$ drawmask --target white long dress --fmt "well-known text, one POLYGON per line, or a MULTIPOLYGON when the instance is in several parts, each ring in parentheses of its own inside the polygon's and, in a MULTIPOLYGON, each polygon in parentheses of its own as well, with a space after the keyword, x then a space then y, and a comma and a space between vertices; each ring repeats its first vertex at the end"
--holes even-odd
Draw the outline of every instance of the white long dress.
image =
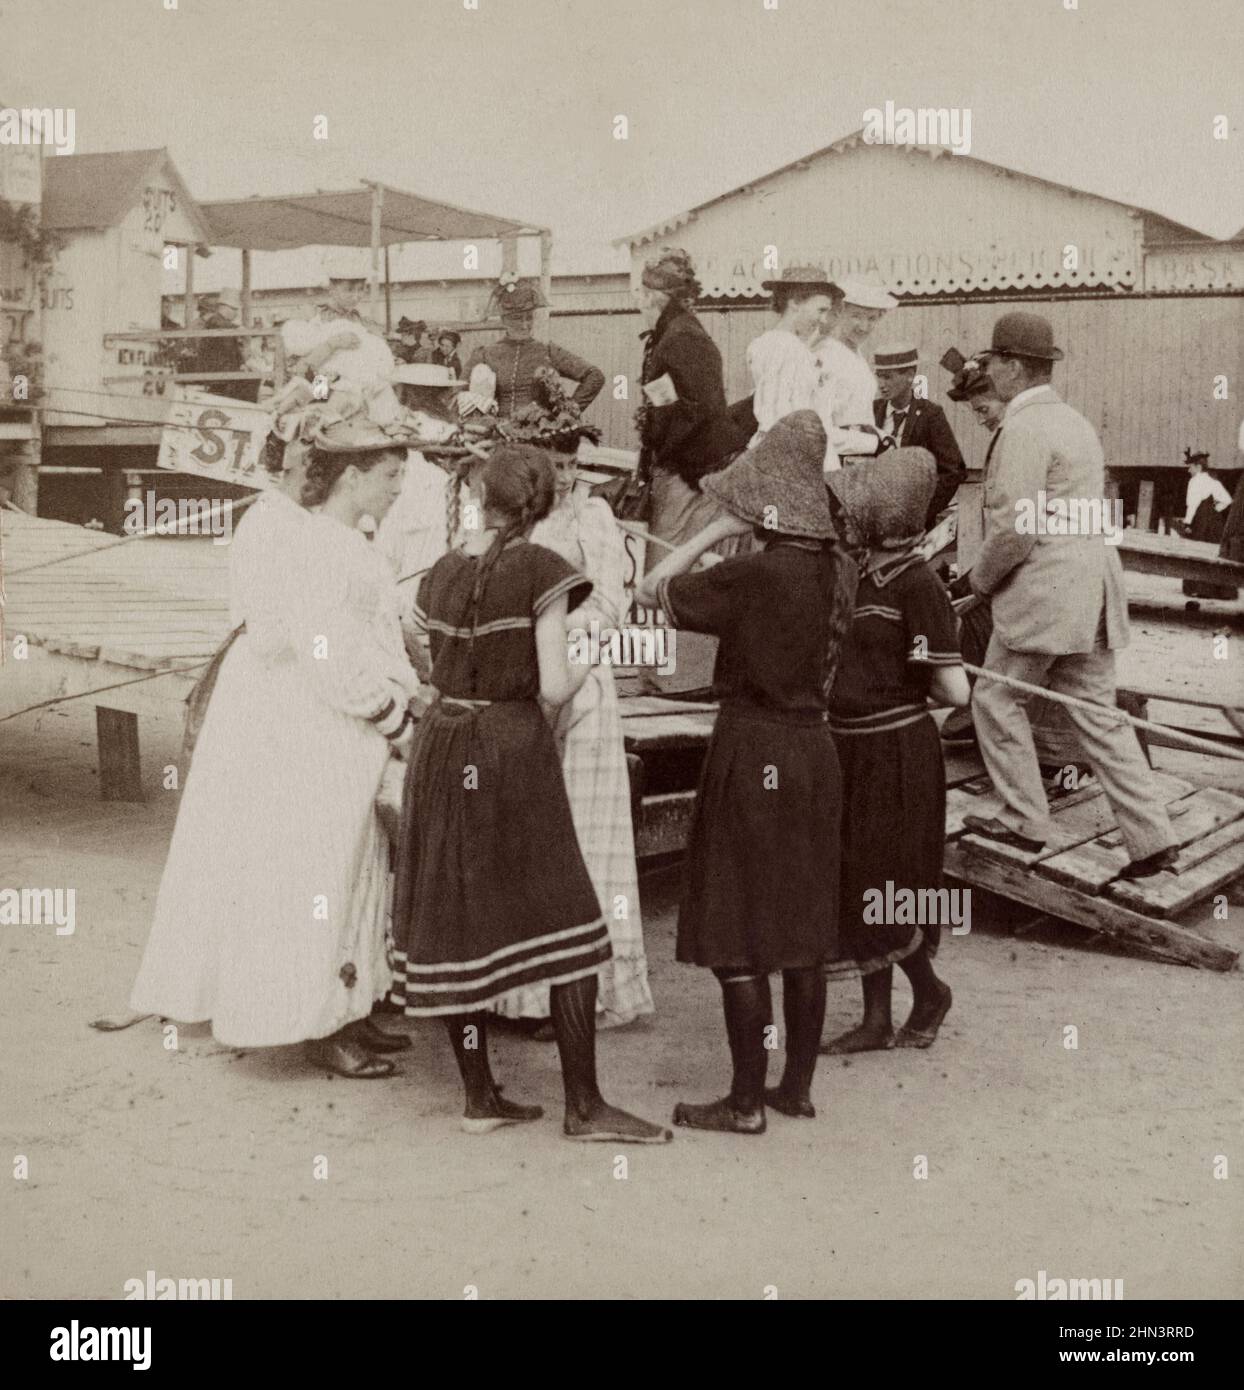
POLYGON ((747 345, 746 360, 754 385, 753 410, 759 427, 749 444, 756 445, 779 419, 794 411, 815 408, 818 379, 817 367, 808 345, 788 329, 774 328, 761 334, 747 345))
POLYGON ((269 1046, 323 1037, 368 1014, 391 983, 386 953, 387 849, 373 803, 391 750, 370 719, 393 700, 403 705, 418 685, 402 646, 393 573, 361 533, 330 517, 309 515, 275 493, 242 519, 233 542, 231 586, 234 621, 247 624, 223 661, 187 778, 148 941, 131 997, 131 1008, 191 1023, 210 1020, 215 1038, 233 1046, 269 1046))
MULTIPOLYGON (((578 693, 561 711, 556 728, 568 798, 579 846, 609 930, 613 958, 599 969, 598 1010, 620 1023, 654 1011, 647 971, 634 844, 629 783, 615 681, 611 666, 595 665, 578 693)), ((625 578, 627 562, 622 535, 606 502, 577 490, 532 529, 530 540, 555 551, 593 581, 593 592, 574 614, 575 624, 589 630, 594 619, 604 628, 617 627, 625 612, 625 578)), ((548 984, 514 992, 497 1002, 496 1011, 509 1018, 549 1016, 548 984)))

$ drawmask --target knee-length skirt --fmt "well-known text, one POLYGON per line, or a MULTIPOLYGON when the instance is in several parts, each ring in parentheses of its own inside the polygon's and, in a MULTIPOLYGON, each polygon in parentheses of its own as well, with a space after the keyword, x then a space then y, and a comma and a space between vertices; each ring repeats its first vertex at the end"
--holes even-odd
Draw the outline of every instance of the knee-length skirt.
POLYGON ((945 831, 945 776, 939 735, 934 721, 926 715, 903 727, 884 731, 835 735, 842 772, 844 815, 842 825, 842 871, 839 952, 827 971, 832 977, 871 973, 911 955, 923 944, 934 955, 940 940, 939 923, 891 922, 873 920, 883 916, 908 917, 907 911, 889 912, 889 904, 903 901, 899 891, 941 888, 945 831))
POLYGON ((708 967, 745 967, 763 973, 819 964, 833 957, 836 940, 841 800, 839 767, 833 739, 826 723, 786 718, 764 711, 725 706, 720 711, 706 757, 688 849, 685 888, 678 921, 677 960, 708 967))
POLYGON ((541 982, 562 983, 593 974, 610 956, 609 935, 578 844, 553 733, 535 701, 496 702, 472 708, 443 699, 421 721, 406 779, 394 901, 395 999, 412 1016, 445 1015, 481 1010, 512 990, 541 982))

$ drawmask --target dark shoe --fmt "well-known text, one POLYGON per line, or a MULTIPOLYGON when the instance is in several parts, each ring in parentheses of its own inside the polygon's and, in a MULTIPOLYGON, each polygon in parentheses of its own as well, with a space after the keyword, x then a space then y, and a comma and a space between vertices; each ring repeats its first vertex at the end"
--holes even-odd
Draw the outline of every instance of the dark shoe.
MULTIPOLYGON (((940 1003, 922 1026, 913 1027, 911 1019, 899 1031, 894 1045, 899 1048, 911 1048, 928 1049, 936 1039, 939 1030, 952 1005, 953 997, 950 987, 943 984, 944 991, 940 1003)), ((913 1008, 912 1019, 917 1015, 913 1008)))
POLYGON ((615 1143, 662 1144, 670 1142, 673 1136, 669 1130, 609 1105, 602 1099, 586 1112, 580 1113, 568 1108, 563 1121, 563 1137, 574 1142, 602 1142, 615 1143))
POLYGON ((1179 846, 1172 845, 1131 862, 1120 871, 1120 878, 1133 879, 1147 877, 1172 868, 1179 857, 1179 846))
POLYGON ((391 1033, 382 1029, 369 1017, 356 1023, 353 1028, 353 1035, 370 1052, 379 1054, 394 1053, 410 1049, 413 1041, 404 1033, 391 1033))
POLYGON ((744 1134, 763 1134, 767 1128, 763 1105, 757 1114, 749 1114, 737 1111, 728 1096, 716 1101, 705 1104, 677 1103, 673 1115, 674 1125, 703 1130, 744 1134))
POLYGON ((826 1040, 821 1043, 818 1050, 821 1055, 844 1055, 871 1051, 890 1050, 895 1046, 895 1035, 889 1026, 880 1029, 861 1025, 832 1039, 826 1040))
POLYGON ((525 1105, 506 1100, 499 1093, 499 1088, 494 1087, 492 1102, 488 1113, 476 1115, 465 1115, 460 1124, 464 1132, 472 1134, 486 1134, 504 1126, 533 1122, 543 1117, 543 1107, 536 1105, 525 1105))
POLYGON ((1030 853, 1036 853, 1044 848, 1045 841, 1032 839, 1019 834, 996 819, 969 814, 964 817, 964 826, 967 831, 1030 853))
POLYGON ((306 1044, 307 1056, 313 1063, 339 1075, 352 1079, 377 1079, 392 1076, 396 1069, 392 1061, 375 1057, 356 1039, 339 1032, 327 1038, 311 1041, 306 1044))
POLYGON ((805 1118, 816 1118, 816 1111, 814 1105, 807 1097, 789 1097, 778 1088, 765 1088, 765 1101, 766 1105, 790 1117, 805 1118))

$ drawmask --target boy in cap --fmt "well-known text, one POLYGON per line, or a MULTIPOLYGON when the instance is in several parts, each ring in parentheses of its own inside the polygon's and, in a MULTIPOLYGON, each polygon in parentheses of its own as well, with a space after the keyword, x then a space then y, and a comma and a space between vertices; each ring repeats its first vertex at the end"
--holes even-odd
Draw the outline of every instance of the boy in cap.
POLYGON ((914 382, 919 363, 919 353, 915 346, 904 344, 877 350, 872 357, 878 386, 878 397, 873 403, 874 422, 885 437, 892 438, 896 446, 925 448, 933 455, 937 471, 937 480, 925 520, 925 530, 931 528, 939 514, 949 506, 966 474, 963 457, 944 412, 937 404, 914 393, 914 382))

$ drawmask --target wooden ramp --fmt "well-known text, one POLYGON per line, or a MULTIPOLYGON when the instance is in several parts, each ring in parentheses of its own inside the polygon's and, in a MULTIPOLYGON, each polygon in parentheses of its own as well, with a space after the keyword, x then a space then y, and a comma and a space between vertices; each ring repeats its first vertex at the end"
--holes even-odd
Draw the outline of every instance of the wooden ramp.
MULTIPOLYGON (((1040 854, 1028 854, 963 831, 966 814, 994 815, 1000 805, 976 753, 947 751, 946 873, 955 879, 1148 950, 1164 958, 1204 968, 1230 970, 1237 964, 1238 950, 1219 939, 1223 927, 1215 913, 1215 895, 1244 872, 1244 798, 1213 788, 1200 789, 1168 773, 1154 773, 1182 850, 1174 869, 1137 882, 1118 878, 1127 858, 1105 796, 1091 777, 1080 788, 1052 795, 1053 835, 1040 854)), ((713 707, 651 698, 621 701, 627 751, 647 761, 670 751, 705 747, 712 727, 713 707)), ((684 847, 694 807, 695 791, 682 789, 645 796, 635 837, 640 858, 677 851, 684 847)))
POLYGON ((0 719, 42 702, 71 696, 87 698, 96 705, 101 793, 105 799, 142 800, 137 715, 177 707, 184 701, 198 674, 228 631, 227 548, 198 539, 161 538, 120 543, 116 536, 0 508, 0 544, 3 553, 5 662, 0 668, 0 719))

